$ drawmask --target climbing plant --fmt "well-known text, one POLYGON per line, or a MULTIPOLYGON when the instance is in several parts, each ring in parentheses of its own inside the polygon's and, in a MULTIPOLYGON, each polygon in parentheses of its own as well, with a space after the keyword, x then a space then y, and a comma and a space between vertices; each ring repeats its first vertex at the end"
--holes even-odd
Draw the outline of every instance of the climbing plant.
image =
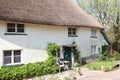
POLYGON ((59 47, 56 43, 50 43, 47 45, 47 49, 48 55, 51 55, 56 56, 56 52, 58 51, 59 47))

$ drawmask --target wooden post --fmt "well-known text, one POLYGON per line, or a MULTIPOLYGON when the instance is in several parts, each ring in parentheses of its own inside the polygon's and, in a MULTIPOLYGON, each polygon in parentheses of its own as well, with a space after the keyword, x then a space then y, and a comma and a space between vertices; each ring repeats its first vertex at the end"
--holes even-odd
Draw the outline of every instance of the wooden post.
POLYGON ((101 66, 101 72, 105 72, 104 66, 101 66))

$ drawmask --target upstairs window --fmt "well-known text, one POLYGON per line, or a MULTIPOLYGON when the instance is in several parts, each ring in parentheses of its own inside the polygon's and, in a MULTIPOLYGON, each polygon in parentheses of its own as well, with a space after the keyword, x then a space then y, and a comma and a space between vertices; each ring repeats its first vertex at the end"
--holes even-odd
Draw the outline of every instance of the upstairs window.
POLYGON ((77 37, 77 28, 68 28, 68 36, 71 37, 77 37))
POLYGON ((93 38, 97 38, 96 33, 96 29, 92 29, 91 32, 91 37, 93 38))
POLYGON ((11 23, 7 23, 7 32, 20 33, 24 33, 24 24, 19 24, 11 23))
POLYGON ((15 32, 15 24, 13 23, 8 23, 7 26, 7 32, 15 32))
POLYGON ((24 24, 17 24, 17 32, 24 32, 24 24))

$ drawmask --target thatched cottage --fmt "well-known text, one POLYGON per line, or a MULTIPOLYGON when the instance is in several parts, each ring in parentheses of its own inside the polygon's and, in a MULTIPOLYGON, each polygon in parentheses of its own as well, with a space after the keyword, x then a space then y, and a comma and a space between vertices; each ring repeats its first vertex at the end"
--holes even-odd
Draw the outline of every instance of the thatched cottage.
POLYGON ((73 55, 71 51, 71 46, 72 42, 76 42, 78 46, 79 51, 81 51, 82 57, 84 57, 99 53, 99 50, 101 50, 101 46, 105 44, 108 44, 101 33, 101 30, 103 30, 103 26, 96 20, 77 6, 73 4, 70 0, 0 0, 0 66, 4 66, 20 64, 24 64, 37 62, 46 60, 46 59, 48 55, 46 51, 46 46, 47 48, 48 43, 55 43, 59 45, 60 47, 60 57, 62 57, 66 59, 69 58, 70 60, 74 60, 73 55))

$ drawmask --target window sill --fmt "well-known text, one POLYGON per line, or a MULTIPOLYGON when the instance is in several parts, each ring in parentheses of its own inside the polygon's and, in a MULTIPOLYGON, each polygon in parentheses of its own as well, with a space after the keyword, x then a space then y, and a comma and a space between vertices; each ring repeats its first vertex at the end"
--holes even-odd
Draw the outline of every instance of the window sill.
POLYGON ((16 63, 14 64, 5 64, 1 67, 3 68, 4 67, 10 67, 17 66, 21 66, 25 64, 20 63, 16 63))
POLYGON ((78 35, 68 35, 68 37, 78 37, 78 35))
POLYGON ((27 35, 29 34, 23 33, 4 33, 4 35, 27 35))
POLYGON ((91 38, 98 38, 95 36, 91 36, 91 38))

